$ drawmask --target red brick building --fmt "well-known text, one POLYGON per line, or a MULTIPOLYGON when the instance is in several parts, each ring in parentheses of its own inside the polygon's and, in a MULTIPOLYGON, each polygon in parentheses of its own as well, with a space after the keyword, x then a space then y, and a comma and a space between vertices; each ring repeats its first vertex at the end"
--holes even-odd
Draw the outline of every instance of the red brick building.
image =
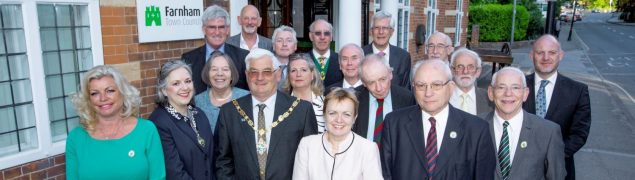
MULTIPOLYGON (((64 153, 66 134, 78 124, 79 120, 70 103, 70 95, 76 91, 81 74, 95 65, 106 64, 118 67, 132 84, 140 90, 142 98, 141 117, 148 117, 154 108, 155 84, 160 65, 167 61, 180 58, 181 54, 204 44, 203 39, 147 43, 139 43, 137 25, 136 2, 129 0, 72 0, 68 1, 54 0, 14 0, 0 3, 0 91, 0 156, 0 179, 65 179, 65 162, 64 153)), ((427 34, 435 30, 447 33, 457 44, 464 45, 466 41, 468 0, 364 0, 360 1, 322 0, 299 6, 292 3, 303 3, 303 0, 204 0, 204 6, 218 4, 227 8, 232 17, 232 35, 238 32, 235 16, 243 5, 249 3, 260 7, 263 18, 269 23, 260 28, 260 33, 269 35, 276 26, 282 24, 295 24, 296 31, 308 31, 308 26, 314 17, 321 14, 333 22, 335 31, 334 40, 337 48, 350 40, 337 33, 349 27, 337 25, 352 12, 363 15, 357 20, 360 31, 353 42, 362 45, 370 42, 368 23, 373 13, 381 8, 391 10, 397 25, 391 43, 407 49, 415 60, 423 59, 425 50, 423 45, 417 45, 417 27, 422 24, 427 34), (277 1, 282 6, 266 7, 269 1, 277 1), (350 9, 349 3, 358 8, 350 9), (289 7, 297 7, 292 12, 289 7)), ((307 48, 308 38, 302 35, 299 46, 307 48)))

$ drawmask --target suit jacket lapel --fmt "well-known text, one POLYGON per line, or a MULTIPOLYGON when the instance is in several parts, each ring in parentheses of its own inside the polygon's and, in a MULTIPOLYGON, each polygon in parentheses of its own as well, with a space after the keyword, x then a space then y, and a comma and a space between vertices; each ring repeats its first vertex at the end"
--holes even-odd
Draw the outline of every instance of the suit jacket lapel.
POLYGON ((523 121, 521 131, 520 129, 520 134, 515 152, 512 164, 512 168, 510 173, 510 177, 514 175, 515 174, 520 173, 522 172, 515 172, 518 171, 524 171, 527 169, 522 165, 524 165, 523 160, 529 155, 526 155, 526 148, 523 148, 522 143, 524 142, 528 142, 530 137, 534 137, 532 129, 533 125, 532 119, 530 118, 528 113, 524 111, 522 111, 523 115, 523 121))
POLYGON ((458 149, 463 136, 466 133, 462 131, 462 125, 464 120, 462 116, 457 115, 459 110, 456 109, 449 104, 449 113, 447 121, 445 132, 443 135, 443 139, 439 153, 437 159, 437 168, 435 168, 435 173, 445 169, 445 167, 449 162, 455 151, 458 149), (456 132, 456 137, 452 138, 448 135, 452 133, 452 132, 456 132))
MULTIPOLYGON (((182 131, 198 148, 198 149, 202 151, 207 153, 207 150, 199 145, 198 140, 195 133, 192 128, 189 124, 189 122, 185 122, 181 119, 182 120, 176 120, 176 118, 174 122, 180 131, 182 131)), ((204 136, 200 136, 206 141, 206 145, 209 145, 210 141, 210 139, 205 139, 205 137, 204 136)), ((199 120, 201 119, 196 119, 199 124, 203 122, 201 121, 199 120)), ((206 122, 204 122, 204 123, 208 123, 206 122)), ((201 113, 203 112, 198 112, 201 113)))
POLYGON ((569 90, 566 88, 571 87, 571 86, 565 83, 567 83, 564 79, 564 77, 560 74, 558 74, 552 95, 550 101, 549 106, 545 115, 545 119, 552 119, 549 117, 552 117, 554 112, 556 111, 556 109, 559 105, 562 99, 562 97, 566 97, 566 92, 569 90), (555 97, 560 97, 558 98, 553 98, 555 97))
POLYGON ((360 105, 358 117, 355 123, 356 128, 359 133, 359 135, 365 138, 367 137, 369 122, 369 104, 370 106, 369 100, 369 92, 366 88, 362 88, 359 94, 360 94, 358 98, 360 102, 360 105))
MULTIPOLYGON (((494 112, 490 112, 485 116, 485 120, 488 122, 489 126, 489 130, 491 134, 491 138, 494 145, 495 146, 496 146, 496 140, 495 136, 493 117, 494 119, 494 112)), ((502 178, 500 166, 498 164, 498 158, 496 161, 496 170, 497 176, 501 176, 502 178)), ((495 152, 497 153, 498 149, 498 147, 495 147, 495 152)))
MULTIPOLYGON (((256 166, 256 171, 258 171, 257 163, 258 165, 255 137, 255 133, 252 127, 248 124, 246 120, 241 117, 240 124, 240 128, 243 133, 243 138, 247 144, 246 144, 248 152, 247 152, 252 158, 253 162, 256 166)), ((248 98, 241 98, 239 102, 240 106, 250 119, 256 123, 258 122, 254 118, 253 114, 252 99, 250 94, 248 98)))
POLYGON ((523 104, 523 109, 530 113, 535 114, 535 91, 534 93, 535 87, 534 89, 535 84, 534 79, 534 73, 531 74, 526 76, 526 82, 529 89, 529 93, 527 99, 523 104))
MULTIPOLYGON (((275 152, 277 145, 284 134, 281 133, 284 131, 285 127, 288 123, 285 121, 290 121, 294 120, 289 118, 284 121, 283 122, 278 124, 275 128, 273 126, 271 129, 270 139, 268 151, 267 164, 270 164, 271 159, 273 152, 275 152)), ((273 121, 274 123, 278 118, 278 117, 288 110, 291 105, 293 99, 289 99, 286 95, 279 92, 277 92, 277 96, 276 99, 274 112, 273 121)))
MULTIPOLYGON (((423 167, 424 166, 425 167, 427 161, 425 155, 425 138, 423 128, 422 116, 422 112, 419 110, 420 111, 416 111, 410 112, 408 121, 406 125, 406 131, 407 131, 415 152, 420 161, 423 167)), ((425 168, 423 171, 425 172, 425 168)))

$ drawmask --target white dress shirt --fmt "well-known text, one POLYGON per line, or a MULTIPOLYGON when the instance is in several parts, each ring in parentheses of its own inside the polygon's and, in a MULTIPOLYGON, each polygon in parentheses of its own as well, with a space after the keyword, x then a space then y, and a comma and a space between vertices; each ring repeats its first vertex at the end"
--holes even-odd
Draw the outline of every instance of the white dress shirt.
MULTIPOLYGON (((376 118, 376 111, 379 105, 377 100, 370 92, 369 95, 369 109, 367 134, 365 135, 368 140, 373 141, 374 141, 374 134, 376 118)), ((383 106, 383 111, 382 109, 384 119, 385 121, 385 116, 393 110, 392 105, 392 103, 391 92, 388 92, 388 93, 384 99, 383 106)))
POLYGON ((431 126, 431 124, 429 120, 430 117, 434 117, 436 121, 435 128, 436 128, 437 136, 436 134, 437 140, 437 152, 439 152, 441 148, 442 143, 449 115, 449 106, 445 106, 438 114, 434 116, 432 116, 426 112, 422 110, 422 116, 424 135, 424 143, 426 143, 431 126))
POLYGON ((324 180, 332 178, 336 180, 383 180, 380 158, 378 148, 376 144, 354 133, 350 133, 343 142, 338 145, 338 152, 332 152, 332 146, 327 140, 326 134, 311 135, 303 138, 300 142, 296 153, 293 171, 293 180, 324 180), (335 153, 342 153, 337 155, 333 158, 335 153))
MULTIPOLYGON (((552 76, 547 79, 549 82, 545 87, 545 95, 546 105, 545 109, 548 111, 551 100, 556 81, 557 80, 558 72, 555 72, 552 76)), ((540 86, 541 82, 541 80, 546 80, 537 75, 539 74, 535 74, 534 77, 535 80, 534 85, 534 93, 535 97, 533 97, 537 100, 538 99, 537 96, 540 86)), ((527 82, 530 83, 532 82, 527 82)))
POLYGON ((243 35, 241 32, 240 39, 240 48, 249 51, 254 48, 257 48, 258 46, 259 41, 259 37, 260 36, 256 35, 256 40, 253 47, 251 48, 249 48, 247 43, 243 37, 243 35))
MULTIPOLYGON (((267 150, 270 142, 271 128, 274 118, 274 113, 276 101, 277 93, 274 93, 274 94, 263 102, 258 101, 253 95, 252 98, 252 108, 254 125, 256 129, 259 129, 258 123, 259 113, 259 109, 258 104, 265 104, 266 106, 263 111, 264 111, 266 130, 266 136, 267 150)), ((256 142, 258 142, 258 133, 254 132, 255 143, 256 142)))
POLYGON ((477 115, 477 111, 476 106, 477 106, 475 97, 476 97, 475 91, 475 87, 473 87, 466 93, 464 92, 457 86, 454 91, 449 101, 451 105, 459 109, 463 110, 461 106, 463 99, 461 96, 464 94, 468 94, 466 105, 466 110, 463 111, 465 111, 473 115, 477 115))
MULTIPOLYGON (((312 49, 312 53, 316 59, 316 60, 320 57, 322 56, 326 58, 325 61, 325 63, 329 61, 330 57, 330 49, 327 49, 327 50, 324 55, 319 54, 315 49, 312 49)), ((319 64, 316 64, 316 66, 319 66, 319 64)))
POLYGON ((383 56, 386 61, 386 63, 387 63, 391 62, 389 60, 390 56, 389 58, 390 50, 390 45, 387 45, 386 49, 382 51, 377 48, 376 47, 373 42, 372 46, 373 54, 378 54, 379 52, 383 52, 386 54, 383 56))
POLYGON ((353 89, 358 87, 362 85, 363 84, 361 80, 362 79, 357 79, 359 80, 355 83, 351 85, 352 84, 350 84, 344 79, 343 81, 342 88, 346 89, 347 88, 351 88, 353 89))
MULTIPOLYGON (((514 157, 522 128, 523 118, 523 111, 521 111, 516 115, 508 120, 509 124, 507 128, 510 152, 510 162, 513 164, 514 157)), ((495 149, 496 149, 497 154, 499 149, 500 143, 502 137, 503 127, 504 120, 499 116, 497 112, 495 112, 493 127, 495 135, 496 145, 495 149)))

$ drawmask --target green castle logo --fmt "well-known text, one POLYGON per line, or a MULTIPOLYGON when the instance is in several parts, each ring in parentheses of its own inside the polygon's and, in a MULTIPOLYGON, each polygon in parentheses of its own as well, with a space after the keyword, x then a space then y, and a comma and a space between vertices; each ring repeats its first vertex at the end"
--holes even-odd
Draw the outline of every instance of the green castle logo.
POLYGON ((145 14, 145 25, 148 26, 152 26, 153 21, 154 22, 156 26, 161 26, 161 13, 159 9, 159 7, 153 6, 149 6, 151 7, 146 7, 145 14))

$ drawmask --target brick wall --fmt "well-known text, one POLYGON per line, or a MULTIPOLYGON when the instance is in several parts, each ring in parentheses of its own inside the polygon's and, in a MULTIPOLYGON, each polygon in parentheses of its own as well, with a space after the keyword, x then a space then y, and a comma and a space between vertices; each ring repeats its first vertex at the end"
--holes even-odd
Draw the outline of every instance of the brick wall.
POLYGON ((63 155, 59 155, 27 163, 9 168, 0 170, 0 180, 18 179, 21 180, 35 179, 38 180, 42 179, 53 180, 60 180, 65 179, 65 156, 63 155))

